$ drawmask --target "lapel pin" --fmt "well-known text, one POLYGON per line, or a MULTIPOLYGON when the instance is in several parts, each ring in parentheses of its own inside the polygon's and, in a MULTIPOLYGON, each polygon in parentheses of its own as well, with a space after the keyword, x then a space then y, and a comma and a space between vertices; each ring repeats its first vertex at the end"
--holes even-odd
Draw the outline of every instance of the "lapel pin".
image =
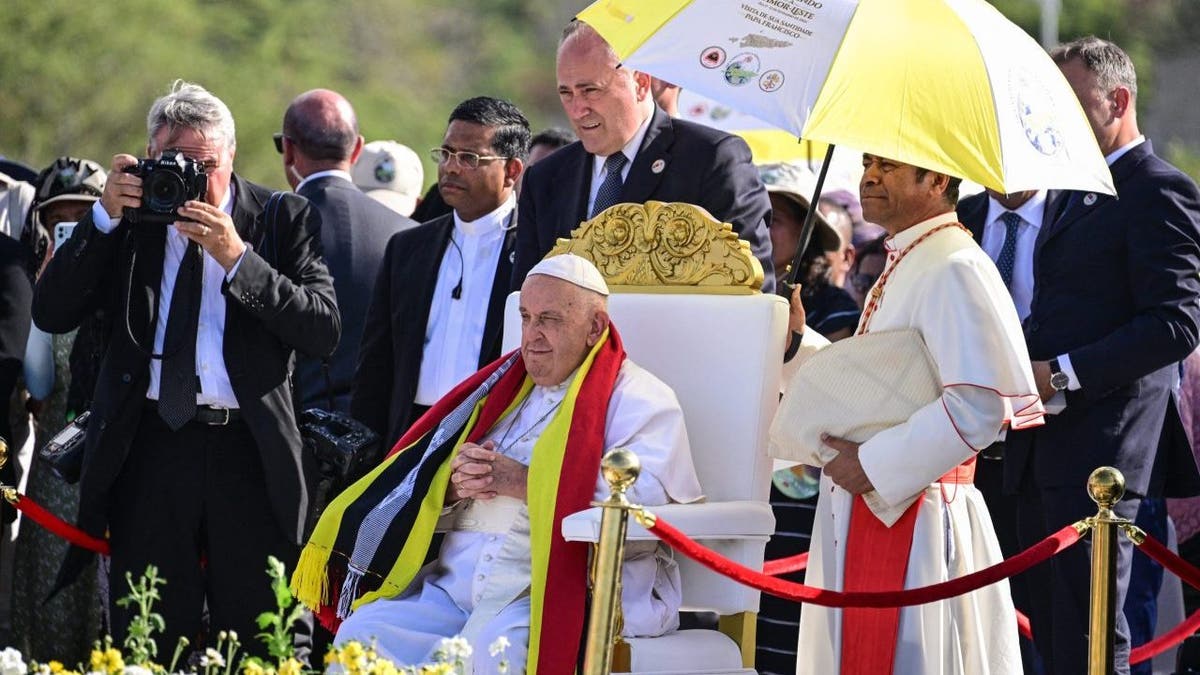
POLYGON ((665 168, 666 164, 663 159, 656 159, 651 165, 651 169, 652 173, 657 174, 662 173, 665 168))
POLYGON ((1090 206, 1095 204, 1098 198, 1095 193, 1089 193, 1084 196, 1083 201, 1083 205, 1090 206))

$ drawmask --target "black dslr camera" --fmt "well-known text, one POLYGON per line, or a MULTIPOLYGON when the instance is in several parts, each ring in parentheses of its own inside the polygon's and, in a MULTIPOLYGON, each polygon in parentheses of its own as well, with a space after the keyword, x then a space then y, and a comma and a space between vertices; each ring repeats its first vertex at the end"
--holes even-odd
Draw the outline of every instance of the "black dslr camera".
POLYGON ((183 219, 177 213, 177 209, 187 201, 204 199, 207 191, 207 177, 202 164, 184 156, 177 150, 166 150, 159 159, 142 159, 135 165, 125 168, 124 172, 140 176, 143 181, 142 205, 138 209, 124 208, 123 218, 134 224, 155 224, 166 225, 183 219))
POLYGON ((375 467, 382 458, 384 449, 379 435, 358 421, 340 412, 329 412, 315 407, 302 412, 298 421, 305 452, 315 460, 318 471, 310 500, 307 531, 311 532, 326 505, 342 491, 375 467))

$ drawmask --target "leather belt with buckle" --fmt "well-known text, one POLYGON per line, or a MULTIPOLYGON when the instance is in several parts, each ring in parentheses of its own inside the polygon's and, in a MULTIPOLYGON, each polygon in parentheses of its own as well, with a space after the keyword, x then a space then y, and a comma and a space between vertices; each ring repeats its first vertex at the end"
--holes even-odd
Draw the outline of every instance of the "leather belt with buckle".
POLYGON ((241 420, 241 413, 239 409, 216 407, 204 405, 199 405, 196 409, 195 421, 203 424, 221 426, 241 420))
MULTIPOLYGON (((241 421, 242 417, 240 409, 218 407, 207 405, 197 405, 195 415, 191 421, 207 425, 222 426, 241 421)), ((146 399, 146 411, 157 415, 157 401, 153 399, 146 399)))

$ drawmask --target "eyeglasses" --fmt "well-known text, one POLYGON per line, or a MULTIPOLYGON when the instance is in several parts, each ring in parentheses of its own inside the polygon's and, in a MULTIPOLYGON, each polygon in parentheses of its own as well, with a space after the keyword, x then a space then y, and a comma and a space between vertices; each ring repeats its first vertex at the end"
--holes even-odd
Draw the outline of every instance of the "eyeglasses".
POLYGON ((290 142, 290 137, 287 137, 281 132, 275 132, 273 136, 274 147, 279 154, 283 154, 283 141, 286 137, 290 142))
POLYGON ((482 161, 507 160, 512 158, 503 156, 486 156, 470 151, 454 151, 441 147, 430 149, 430 156, 432 160, 439 164, 450 161, 451 158, 455 159, 459 165, 471 169, 477 169, 482 161))

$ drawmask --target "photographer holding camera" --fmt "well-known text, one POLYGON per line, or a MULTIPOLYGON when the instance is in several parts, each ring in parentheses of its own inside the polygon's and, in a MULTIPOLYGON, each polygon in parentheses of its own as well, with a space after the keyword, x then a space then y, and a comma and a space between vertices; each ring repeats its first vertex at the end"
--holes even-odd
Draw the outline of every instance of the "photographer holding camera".
MULTIPOLYGON (((98 306, 108 309, 114 327, 100 369, 85 442, 78 523, 87 533, 110 537, 112 597, 124 596, 126 572, 139 576, 151 563, 167 581, 157 608, 167 627, 158 638, 158 654, 171 654, 180 635, 201 651, 202 615, 206 605, 210 616, 207 647, 221 630, 236 630, 253 652, 256 615, 275 606, 263 573, 268 554, 294 565, 307 513, 311 460, 302 454, 290 383, 294 350, 321 357, 331 353, 339 340, 340 322, 330 274, 321 259, 320 217, 304 199, 254 185, 231 173, 236 147, 234 121, 226 105, 199 85, 179 81, 149 109, 147 159, 116 154, 103 195, 50 262, 35 291, 34 323, 51 333, 69 331, 98 306)), ((86 557, 76 548, 59 571, 60 584, 67 583, 86 557)), ((113 627, 118 643, 123 639, 131 610, 112 605, 113 627)))

